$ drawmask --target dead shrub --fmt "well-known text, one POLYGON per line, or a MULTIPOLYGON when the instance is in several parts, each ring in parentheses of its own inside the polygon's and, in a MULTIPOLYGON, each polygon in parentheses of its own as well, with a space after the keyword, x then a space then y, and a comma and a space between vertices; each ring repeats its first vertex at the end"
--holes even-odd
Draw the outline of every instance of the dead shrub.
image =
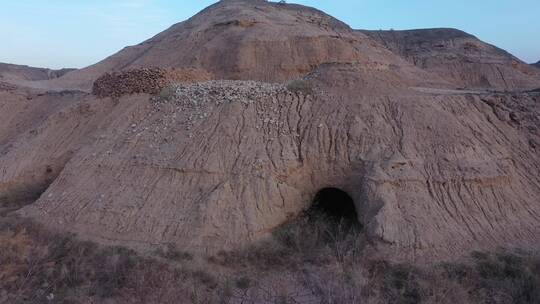
POLYGON ((486 254, 476 254, 473 256, 478 277, 477 283, 479 288, 484 291, 483 295, 492 295, 496 294, 500 297, 505 295, 515 303, 540 303, 540 273, 540 256, 532 255, 521 255, 514 252, 506 252, 486 254))
MULTIPOLYGON (((53 298, 56 303, 82 303, 84 298, 101 299, 116 299, 120 303, 164 303, 184 298, 195 288, 205 295, 204 299, 212 295, 208 290, 217 287, 216 280, 209 274, 201 270, 178 271, 168 265, 152 259, 141 257, 132 250, 120 247, 102 247, 90 242, 79 241, 73 235, 52 233, 40 226, 27 221, 13 218, 5 218, 0 221, 0 290, 5 292, 5 300, 0 293, 0 302, 13 303, 40 303, 49 302, 53 298)), ((166 254, 173 259, 186 259, 192 257, 169 248, 166 254)))
POLYGON ((170 260, 178 262, 182 262, 189 261, 193 260, 193 255, 189 253, 184 251, 180 251, 174 244, 166 244, 156 250, 156 254, 161 257, 170 260))
POLYGON ((420 280, 419 271, 411 265, 403 264, 394 264, 381 260, 370 262, 369 274, 372 280, 379 283, 383 298, 389 303, 420 303, 422 300, 422 291, 419 282, 420 280))
POLYGON ((284 224, 275 230, 270 238, 241 249, 227 252, 223 251, 209 258, 209 262, 228 267, 236 267, 240 265, 247 267, 254 267, 262 271, 269 271, 279 269, 296 269, 300 266, 308 264, 317 265, 325 265, 332 262, 344 262, 347 256, 353 258, 359 254, 365 244, 364 238, 360 230, 355 229, 344 223, 332 221, 323 216, 310 216, 306 214, 284 224))
POLYGON ((305 80, 301 79, 297 79, 297 80, 290 81, 286 86, 287 90, 288 90, 297 94, 300 94, 305 96, 312 95, 313 95, 314 91, 312 86, 311 83, 305 80))
POLYGON ((176 93, 176 85, 172 84, 171 84, 164 86, 159 92, 158 97, 161 99, 168 100, 172 98, 176 93))

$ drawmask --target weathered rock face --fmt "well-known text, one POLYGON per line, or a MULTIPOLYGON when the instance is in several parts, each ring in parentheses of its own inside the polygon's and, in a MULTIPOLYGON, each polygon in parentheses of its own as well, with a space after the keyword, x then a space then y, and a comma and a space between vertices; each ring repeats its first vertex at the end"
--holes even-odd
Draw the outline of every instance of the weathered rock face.
POLYGON ((466 88, 487 88, 501 90, 533 89, 538 87, 540 79, 540 73, 520 60, 503 50, 483 42, 471 35, 455 29, 425 29, 421 30, 389 31, 369 31, 363 30, 359 32, 378 41, 393 52, 419 67, 435 73, 453 83, 466 88))
POLYGON ((362 223, 372 241, 391 244, 399 253, 455 255, 474 249, 516 245, 538 248, 540 233, 540 170, 539 135, 540 100, 537 92, 496 93, 457 90, 430 71, 424 71, 403 60, 365 36, 357 36, 340 23, 312 9, 254 1, 229 1, 221 2, 139 46, 128 49, 85 71, 119 70, 148 65, 194 66, 204 68, 212 78, 252 78, 260 81, 216 81, 180 84, 161 96, 129 95, 134 92, 152 92, 154 82, 139 78, 139 70, 108 75, 97 83, 97 95, 115 97, 99 99, 94 95, 78 93, 50 93, 39 96, 0 91, 0 105, 0 205, 38 195, 39 199, 18 212, 54 227, 78 232, 80 236, 111 243, 148 248, 161 243, 174 243, 187 251, 210 252, 239 246, 267 236, 276 227, 308 208, 319 189, 335 186, 352 196, 362 223), (311 71, 306 77, 291 83, 268 83, 302 75, 311 71), (170 54, 171 47, 182 51, 170 54))

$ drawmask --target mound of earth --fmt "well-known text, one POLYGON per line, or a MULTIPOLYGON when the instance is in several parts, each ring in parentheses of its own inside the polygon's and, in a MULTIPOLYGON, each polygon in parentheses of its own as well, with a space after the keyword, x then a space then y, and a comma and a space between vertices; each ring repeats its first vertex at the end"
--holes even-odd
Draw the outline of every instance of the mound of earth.
POLYGON ((430 29, 395 31, 372 31, 362 30, 358 32, 369 36, 378 41, 390 50, 415 65, 424 69, 435 73, 453 83, 465 88, 484 88, 500 90, 512 90, 533 89, 538 87, 540 82, 540 72, 503 50, 486 43, 471 35, 459 30, 441 28, 439 29, 430 29))
POLYGON ((48 80, 58 78, 64 75, 69 72, 76 70, 74 69, 66 69, 54 70, 43 68, 29 67, 29 66, 0 63, 0 80, 14 82, 23 80, 27 81, 48 80))
MULTIPOLYGON (((17 214, 39 220, 49 227, 76 232, 84 238, 152 250, 156 244, 173 244, 188 251, 203 253, 235 248, 266 237, 276 228, 310 208, 319 191, 348 195, 369 239, 397 256, 439 255, 450 258, 472 250, 514 245, 537 249, 540 239, 540 173, 539 94, 534 92, 494 93, 478 90, 455 90, 456 86, 438 76, 438 69, 421 69, 389 51, 369 37, 312 8, 259 1, 229 0, 220 2, 138 46, 131 47, 94 66, 68 74, 50 82, 88 86, 104 72, 112 72, 96 83, 96 95, 74 92, 33 94, 17 92, 1 92, 0 105, 9 111, 0 111, 0 207, 21 208, 17 214), (166 94, 151 95, 173 68, 203 70, 213 81, 172 85, 166 94)), ((503 76, 508 86, 536 81, 503 76)), ((511 62, 493 63, 503 71, 515 71, 511 62)), ((484 74, 484 63, 470 65, 484 74)), ((495 86, 496 78, 490 79, 490 88, 495 86)))
POLYGON ((538 96, 533 94, 464 94, 453 91, 428 93, 409 88, 408 81, 398 82, 400 75, 388 76, 392 71, 365 74, 363 65, 331 65, 319 68, 304 81, 314 90, 312 96, 293 92, 283 85, 258 82, 222 81, 179 85, 169 97, 124 96, 116 103, 109 99, 90 99, 50 117, 36 133, 22 136, 0 160, 3 170, 0 180, 1 189, 8 194, 24 181, 32 185, 47 174, 47 165, 60 170, 58 176, 35 203, 21 209, 20 214, 102 241, 152 248, 153 244, 169 243, 198 252, 210 252, 239 246, 264 237, 276 227, 307 209, 319 190, 331 187, 341 189, 351 196, 366 231, 372 240, 391 244, 403 252, 454 254, 467 250, 513 244, 537 246, 539 230, 540 158, 538 151, 538 96), (381 84, 381 79, 396 79, 395 85, 381 84))

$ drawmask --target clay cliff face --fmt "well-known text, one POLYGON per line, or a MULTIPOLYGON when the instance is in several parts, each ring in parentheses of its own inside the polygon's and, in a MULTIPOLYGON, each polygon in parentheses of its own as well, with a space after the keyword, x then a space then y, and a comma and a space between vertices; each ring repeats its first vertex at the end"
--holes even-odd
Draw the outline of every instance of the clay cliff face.
MULTIPOLYGON (((0 207, 23 207, 17 213, 94 240, 149 249, 157 244, 173 243, 187 251, 208 252, 234 248, 268 236, 275 228, 308 209, 318 191, 329 186, 342 189, 353 198, 359 218, 369 238, 376 244, 386 244, 399 254, 455 256, 474 249, 516 245, 538 248, 540 232, 540 96, 533 92, 496 93, 479 90, 457 90, 433 71, 410 64, 367 36, 353 33, 348 27, 313 9, 292 5, 281 5, 258 1, 223 1, 142 44, 126 50, 93 67, 64 76, 80 75, 87 81, 100 71, 121 70, 152 64, 192 66, 224 80, 167 86, 155 95, 128 95, 132 92, 158 92, 143 89, 137 71, 107 75, 101 86, 106 99, 79 92, 49 93, 1 92, 0 99, 0 207), (296 77, 300 79, 292 82, 278 82, 296 77)), ((532 75, 526 83, 539 84, 532 75)))
POLYGON ((443 29, 431 29, 396 31, 359 31, 359 33, 365 34, 378 41, 390 50, 418 67, 435 73, 453 83, 465 88, 476 88, 504 90, 535 89, 540 78, 539 72, 505 51, 481 41, 477 38, 459 30, 441 28, 443 29))

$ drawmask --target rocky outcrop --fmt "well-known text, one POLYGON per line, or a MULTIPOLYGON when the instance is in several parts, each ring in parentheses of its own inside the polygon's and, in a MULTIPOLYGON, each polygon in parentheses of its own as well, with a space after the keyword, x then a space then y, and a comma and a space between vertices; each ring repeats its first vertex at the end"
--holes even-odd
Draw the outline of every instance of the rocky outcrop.
POLYGON ((396 31, 369 31, 363 30, 359 32, 376 40, 393 52, 420 68, 433 72, 459 86, 466 88, 476 88, 502 90, 512 90, 533 89, 538 87, 540 83, 540 73, 523 62, 505 51, 488 44, 469 34, 458 30, 440 28, 442 29, 431 29, 396 31))

